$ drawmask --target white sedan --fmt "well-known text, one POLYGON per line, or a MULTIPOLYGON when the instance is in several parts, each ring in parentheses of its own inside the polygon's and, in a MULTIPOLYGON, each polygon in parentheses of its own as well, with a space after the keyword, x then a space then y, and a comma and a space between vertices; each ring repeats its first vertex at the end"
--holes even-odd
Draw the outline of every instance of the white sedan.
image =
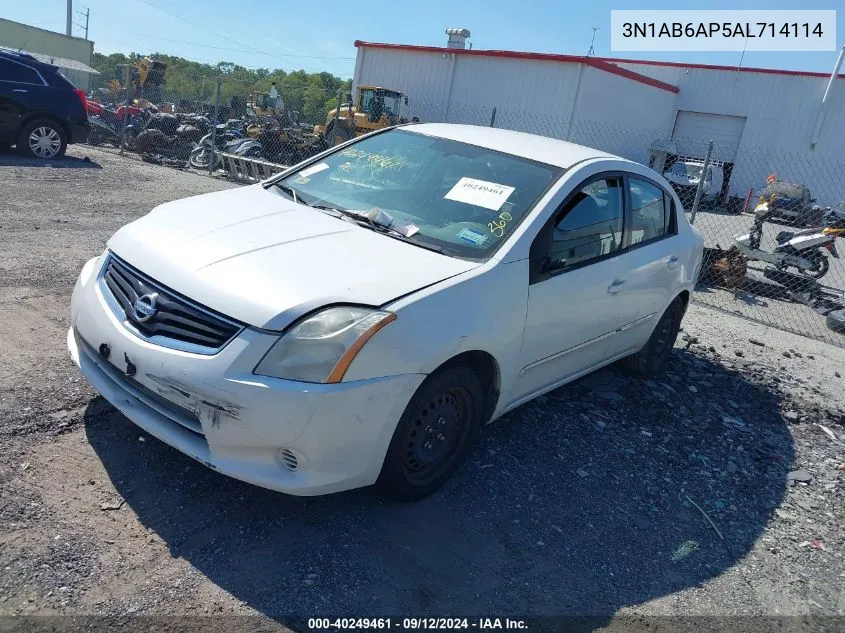
POLYGON ((441 486, 467 455, 480 426, 533 398, 619 359, 643 373, 658 371, 670 354, 702 260, 702 237, 688 224, 679 200, 662 176, 642 165, 586 147, 524 133, 464 125, 417 124, 377 132, 332 149, 263 183, 166 203, 115 233, 103 254, 85 263, 74 290, 68 344, 72 358, 93 386, 124 415, 151 434, 219 472, 272 489, 298 495, 323 494, 377 483, 394 498, 419 499, 441 486))

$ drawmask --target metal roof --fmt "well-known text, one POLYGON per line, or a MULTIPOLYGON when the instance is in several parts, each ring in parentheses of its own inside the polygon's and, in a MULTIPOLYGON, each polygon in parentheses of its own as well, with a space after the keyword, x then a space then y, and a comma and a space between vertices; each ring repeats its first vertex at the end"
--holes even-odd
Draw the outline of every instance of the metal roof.
POLYGON ((9 48, 0 46, 0 51, 5 52, 22 54, 27 55, 40 62, 53 65, 62 68, 76 71, 87 72, 93 74, 101 74, 91 67, 83 63, 76 60, 28 51, 9 48))

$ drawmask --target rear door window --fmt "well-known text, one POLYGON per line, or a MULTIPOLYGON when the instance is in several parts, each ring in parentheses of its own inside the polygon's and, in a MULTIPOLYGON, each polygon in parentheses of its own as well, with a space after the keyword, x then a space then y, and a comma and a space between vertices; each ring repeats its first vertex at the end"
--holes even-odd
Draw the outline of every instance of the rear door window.
POLYGON ((0 81, 41 85, 44 85, 38 73, 31 67, 8 60, 4 59, 0 59, 0 81))
POLYGON ((628 181, 631 204, 631 212, 630 241, 632 246, 643 244, 659 239, 665 236, 670 228, 669 215, 672 206, 667 206, 667 198, 661 188, 647 181, 632 177, 628 181))

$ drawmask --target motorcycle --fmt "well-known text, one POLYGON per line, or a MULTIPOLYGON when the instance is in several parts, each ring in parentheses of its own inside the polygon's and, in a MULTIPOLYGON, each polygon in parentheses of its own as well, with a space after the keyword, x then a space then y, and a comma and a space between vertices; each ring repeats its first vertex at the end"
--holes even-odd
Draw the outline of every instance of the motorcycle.
POLYGON ((761 249, 762 232, 769 213, 767 202, 761 202, 755 209, 755 221, 749 233, 734 236, 734 242, 740 253, 749 260, 757 260, 767 262, 780 271, 791 267, 810 278, 816 280, 821 279, 829 271, 829 260, 824 251, 828 251, 834 258, 839 258, 835 243, 837 237, 845 236, 845 203, 841 203, 834 208, 818 209, 823 218, 823 227, 813 228, 794 232, 782 231, 775 236, 776 246, 772 252, 761 249))
POLYGON ((131 129, 137 128, 144 114, 143 110, 136 106, 121 106, 114 110, 105 107, 93 101, 88 103, 89 123, 90 127, 87 142, 92 145, 107 143, 118 146, 124 130, 124 118, 126 118, 126 127, 135 126, 131 129))
POLYGON ((202 137, 202 131, 194 125, 182 124, 175 129, 175 133, 170 135, 159 129, 148 127, 140 132, 135 139, 134 146, 135 151, 147 155, 157 155, 165 158, 185 161, 189 159, 190 154, 202 137))
POLYGON ((216 169, 219 162, 218 152, 235 153, 242 145, 241 141, 254 139, 244 139, 244 133, 237 127, 225 123, 216 125, 216 134, 209 133, 201 138, 197 147, 192 150, 189 157, 189 164, 196 169, 201 170, 216 169))

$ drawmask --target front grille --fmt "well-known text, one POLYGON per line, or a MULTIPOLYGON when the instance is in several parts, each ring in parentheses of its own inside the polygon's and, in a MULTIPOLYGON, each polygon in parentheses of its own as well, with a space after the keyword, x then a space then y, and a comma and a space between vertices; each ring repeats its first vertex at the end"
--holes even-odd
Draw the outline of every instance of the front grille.
POLYGON ((243 326, 192 302, 152 280, 111 254, 102 275, 102 279, 107 289, 119 305, 126 325, 144 338, 151 339, 171 347, 206 353, 217 351, 237 335, 243 326), (139 298, 146 309, 146 315, 136 308, 139 298))

